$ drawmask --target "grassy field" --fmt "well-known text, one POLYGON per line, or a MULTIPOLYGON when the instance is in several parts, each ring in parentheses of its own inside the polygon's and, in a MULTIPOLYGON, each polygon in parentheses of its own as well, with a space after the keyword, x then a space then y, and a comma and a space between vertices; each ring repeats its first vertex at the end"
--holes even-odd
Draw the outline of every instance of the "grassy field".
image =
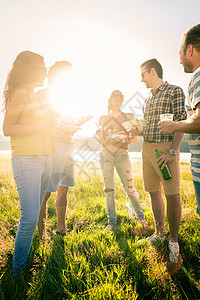
MULTIPOLYGON (((98 164, 90 163, 81 163, 76 166, 76 187, 70 189, 67 216, 67 225, 71 232, 64 238, 55 234, 56 225, 55 192, 50 199, 48 203, 48 221, 44 240, 39 241, 37 230, 34 239, 27 270, 16 279, 12 279, 11 264, 14 245, 14 240, 20 216, 19 201, 11 169, 10 157, 0 157, 0 224, 0 300, 21 299, 104 299, 200 299, 200 219, 196 212, 196 201, 190 173, 189 163, 181 163, 181 185, 182 219, 179 238, 180 247, 183 261, 176 273, 172 275, 167 261, 168 255, 167 242, 153 246, 147 243, 140 245, 136 243, 141 236, 132 233, 132 229, 140 231, 140 226, 135 219, 130 219, 126 205, 128 201, 116 175, 116 201, 118 217, 118 227, 115 234, 106 233, 104 229, 107 224, 106 208, 103 190, 103 184, 98 164)), ((150 201, 147 193, 143 191, 143 187, 140 163, 136 162, 133 165, 135 185, 140 197, 146 217, 152 229, 147 235, 149 236, 154 230, 150 201)), ((167 241, 169 238, 168 222, 166 218, 166 225, 167 241)))

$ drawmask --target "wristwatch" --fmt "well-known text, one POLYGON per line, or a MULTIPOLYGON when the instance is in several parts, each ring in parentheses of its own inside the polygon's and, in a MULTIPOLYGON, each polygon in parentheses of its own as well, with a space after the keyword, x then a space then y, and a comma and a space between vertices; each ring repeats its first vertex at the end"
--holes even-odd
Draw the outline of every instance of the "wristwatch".
POLYGON ((171 155, 176 155, 176 150, 172 149, 170 149, 169 152, 171 155))

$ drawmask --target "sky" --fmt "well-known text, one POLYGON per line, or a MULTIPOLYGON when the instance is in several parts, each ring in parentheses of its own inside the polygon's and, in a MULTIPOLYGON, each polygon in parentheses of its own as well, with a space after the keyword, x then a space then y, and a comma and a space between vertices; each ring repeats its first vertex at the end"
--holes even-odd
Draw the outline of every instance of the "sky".
MULTIPOLYGON (((100 116, 107 113, 107 101, 113 90, 118 89, 124 94, 124 111, 131 111, 138 117, 142 117, 140 108, 142 103, 149 93, 141 81, 139 65, 146 60, 152 58, 157 58, 164 70, 164 79, 173 84, 179 85, 187 94, 187 87, 191 75, 183 73, 183 68, 179 62, 179 50, 183 33, 189 28, 199 23, 200 0, 173 0, 164 1, 160 0, 103 0, 99 1, 95 0, 20 0, 16 1, 9 0, 0 2, 0 26, 1 30, 0 57, 0 95, 2 96, 7 75, 15 58, 21 51, 28 50, 41 54, 45 59, 46 66, 48 67, 58 60, 66 60, 71 62, 73 66, 73 84, 70 84, 71 96, 59 102, 62 97, 61 90, 54 102, 62 107, 62 112, 68 116, 77 118, 86 115, 93 115, 93 119, 84 124, 78 134, 86 136, 94 136, 96 128, 95 122, 97 122, 100 116)), ((2 132, 3 112, 0 116, 0 135, 2 132)))

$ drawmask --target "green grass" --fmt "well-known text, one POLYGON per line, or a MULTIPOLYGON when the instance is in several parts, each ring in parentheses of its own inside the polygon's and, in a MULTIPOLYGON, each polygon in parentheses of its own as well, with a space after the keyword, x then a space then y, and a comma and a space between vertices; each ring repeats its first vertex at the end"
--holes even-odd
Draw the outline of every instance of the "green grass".
MULTIPOLYGON (((14 245, 14 240, 20 216, 19 201, 11 169, 10 159, 1 157, 0 162, 0 220, 1 224, 0 243, 0 300, 15 299, 106 299, 200 299, 200 219, 196 212, 196 201, 192 184, 189 164, 181 163, 181 185, 182 219, 179 237, 180 246, 183 262, 179 269, 174 275, 170 275, 167 262, 168 253, 167 242, 154 246, 148 244, 140 245, 136 243, 140 236, 132 234, 131 227, 140 228, 136 220, 130 221, 126 205, 128 201, 124 193, 119 180, 116 175, 116 202, 119 225, 114 235, 103 231, 107 223, 106 206, 104 198, 102 178, 98 164, 82 163, 76 166, 76 188, 70 188, 66 223, 71 232, 65 237, 60 237, 55 235, 56 225, 55 192, 48 201, 48 219, 45 239, 39 242, 37 230, 35 235, 28 265, 27 270, 16 279, 12 279, 11 263, 14 245)), ((151 224, 152 230, 148 235, 152 234, 154 228, 150 202, 148 194, 143 189, 140 163, 133 163, 135 185, 139 194, 147 220, 151 224)), ((166 219, 166 232, 169 239, 168 223, 166 219)))

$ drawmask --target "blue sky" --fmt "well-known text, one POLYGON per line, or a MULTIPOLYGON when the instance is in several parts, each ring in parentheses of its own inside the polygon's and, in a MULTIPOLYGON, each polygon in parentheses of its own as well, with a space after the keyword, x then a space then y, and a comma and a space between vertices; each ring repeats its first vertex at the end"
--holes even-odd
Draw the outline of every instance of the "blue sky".
MULTIPOLYGON (((139 65, 147 59, 155 57, 160 61, 164 70, 164 79, 171 83, 180 85, 186 93, 190 75, 184 74, 183 69, 179 62, 179 48, 183 33, 190 27, 199 23, 200 2, 196 0, 187 1, 173 1, 145 0, 141 1, 131 0, 110 0, 104 1, 90 0, 86 1, 72 0, 15 1, 8 0, 0 4, 1 43, 0 48, 1 53, 0 60, 0 94, 2 94, 7 74, 17 54, 25 49, 37 52, 44 56, 47 67, 57 60, 66 60, 71 61, 78 75, 75 94, 77 98, 76 106, 79 107, 79 114, 93 114, 95 118, 85 125, 80 134, 93 135, 95 131, 95 123, 101 114, 106 113, 107 100, 111 92, 115 89, 120 89, 125 96, 125 101, 129 99, 134 93, 138 92, 146 97, 148 92, 140 81, 140 74, 139 65)), ((70 113, 71 100, 67 99, 65 108, 66 114, 70 113)), ((1 113, 0 122, 2 123, 3 116, 1 113)))

